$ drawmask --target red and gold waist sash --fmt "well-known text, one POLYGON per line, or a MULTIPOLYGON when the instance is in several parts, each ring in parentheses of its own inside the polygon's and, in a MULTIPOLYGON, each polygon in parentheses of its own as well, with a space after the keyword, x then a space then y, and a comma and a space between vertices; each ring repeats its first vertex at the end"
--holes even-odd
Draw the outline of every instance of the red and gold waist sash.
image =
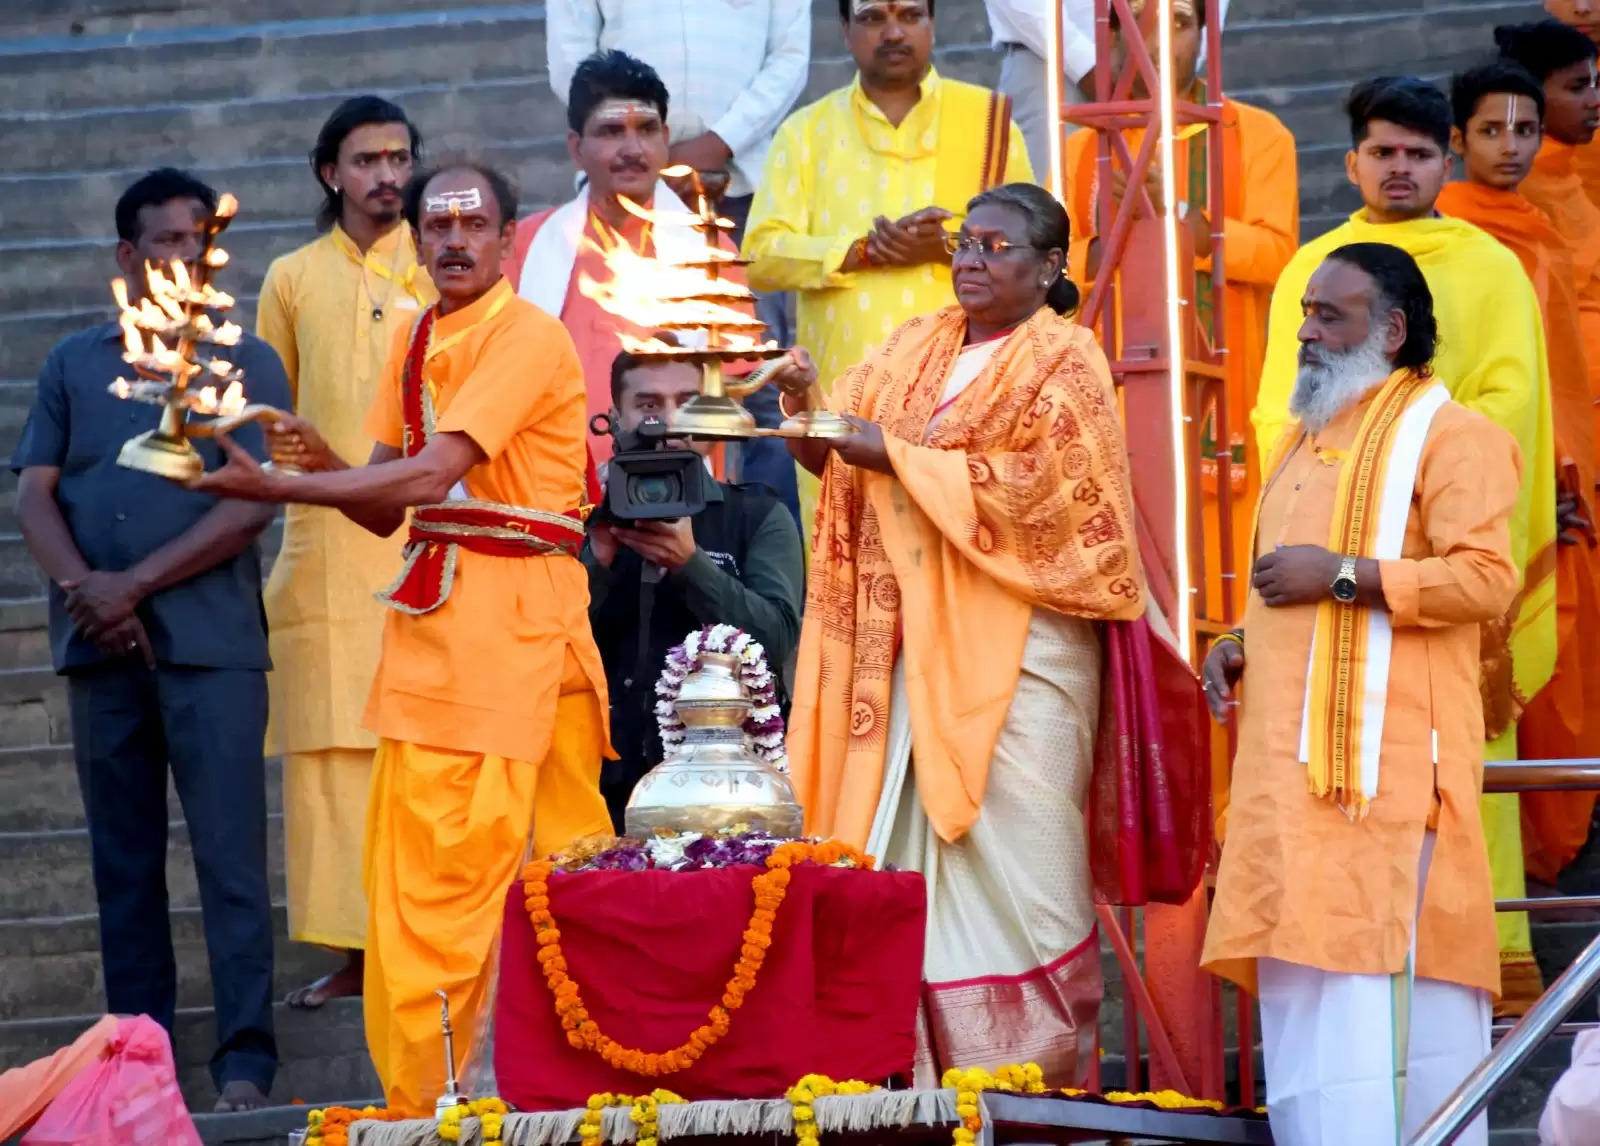
POLYGON ((391 586, 376 597, 398 611, 418 615, 434 611, 448 599, 453 584, 459 548, 494 557, 521 558, 548 556, 577 557, 584 537, 584 512, 576 509, 559 514, 487 501, 463 499, 417 507, 412 516, 401 574, 391 586))

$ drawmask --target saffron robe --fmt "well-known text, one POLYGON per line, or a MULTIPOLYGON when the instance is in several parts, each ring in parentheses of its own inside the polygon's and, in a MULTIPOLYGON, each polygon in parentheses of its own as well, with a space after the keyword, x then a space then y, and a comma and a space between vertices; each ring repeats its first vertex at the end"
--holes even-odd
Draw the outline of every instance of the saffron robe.
MULTIPOLYGON (((504 893, 530 845, 548 853, 581 835, 609 832, 610 820, 598 786, 601 756, 607 752, 605 676, 588 624, 587 574, 575 556, 500 557, 461 547, 447 601, 427 613, 388 612, 382 656, 367 708, 367 724, 380 738, 368 815, 364 870, 369 906, 364 1008, 369 1046, 390 1107, 413 1116, 429 1113, 443 1083, 435 989, 449 992, 460 1060, 475 1066, 489 1015, 504 893)), ((584 389, 577 354, 561 323, 515 295, 504 279, 471 306, 437 318, 422 377, 431 392, 438 432, 465 432, 487 455, 461 482, 470 498, 562 514, 580 507, 585 494, 584 389)), ((398 340, 367 421, 370 436, 397 449, 403 446, 402 369, 411 342, 407 331, 398 340)))
MULTIPOLYGON (((1377 791, 1365 818, 1352 820, 1330 799, 1313 796, 1301 758, 1301 729, 1316 605, 1269 608, 1252 589, 1245 614, 1246 655, 1230 818, 1203 955, 1204 967, 1255 991, 1255 959, 1267 957, 1326 971, 1387 976, 1404 971, 1416 926, 1416 975, 1498 992, 1500 983, 1492 886, 1479 811, 1484 745, 1479 687, 1478 630, 1481 621, 1502 614, 1518 588, 1508 529, 1521 478, 1519 451, 1505 432, 1457 403, 1447 403, 1435 413, 1421 452, 1400 558, 1379 565, 1393 632, 1377 791), (1438 819, 1431 873, 1417 913, 1419 858, 1431 813, 1438 819)), ((1257 554, 1288 545, 1328 545, 1339 479, 1370 394, 1315 435, 1306 436, 1267 480, 1258 513, 1257 554)))
POLYGON ((1034 608, 1099 620, 1141 617, 1146 603, 1134 532, 1126 454, 1108 367, 1089 331, 1043 308, 1009 334, 928 436, 928 426, 965 337, 966 315, 953 306, 900 326, 881 349, 846 374, 829 398, 831 408, 881 423, 894 475, 853 468, 831 455, 824 474, 787 746, 793 779, 811 831, 864 845, 880 800, 888 735, 892 670, 903 657, 918 793, 937 838, 952 843, 966 834, 982 809, 989 767, 1021 673, 1034 608))
MULTIPOLYGON (((1572 257, 1566 240, 1547 214, 1520 192, 1503 191, 1467 181, 1447 185, 1437 201, 1440 211, 1478 225, 1517 254, 1537 293, 1545 323, 1559 489, 1576 494, 1590 521, 1594 504, 1595 444, 1589 358, 1582 329, 1572 257)), ((1557 547, 1557 662, 1551 682, 1533 699, 1518 725, 1518 753, 1524 760, 1600 756, 1600 645, 1587 638, 1600 623, 1600 551, 1584 543, 1557 547)), ((1528 873, 1551 885, 1588 839, 1595 792, 1528 792, 1520 795, 1523 852, 1528 873)), ((1551 162, 1541 154, 1542 178, 1528 181, 1546 204, 1552 204, 1551 162)), ((1561 179, 1560 195, 1582 195, 1582 190, 1561 179)), ((1562 209, 1563 218, 1579 216, 1582 204, 1562 209)))

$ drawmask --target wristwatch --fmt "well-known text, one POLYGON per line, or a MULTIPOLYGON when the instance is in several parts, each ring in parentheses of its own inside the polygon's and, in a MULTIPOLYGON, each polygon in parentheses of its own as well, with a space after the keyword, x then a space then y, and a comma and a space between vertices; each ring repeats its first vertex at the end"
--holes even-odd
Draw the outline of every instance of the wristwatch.
POLYGON ((1344 603, 1353 603, 1358 598, 1358 587, 1356 579, 1356 558, 1347 556, 1342 559, 1339 570, 1330 587, 1331 594, 1338 601, 1344 603))

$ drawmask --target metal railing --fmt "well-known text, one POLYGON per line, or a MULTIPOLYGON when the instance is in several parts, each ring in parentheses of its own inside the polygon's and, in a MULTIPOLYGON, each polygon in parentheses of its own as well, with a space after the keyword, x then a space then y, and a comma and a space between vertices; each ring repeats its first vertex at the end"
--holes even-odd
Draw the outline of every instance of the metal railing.
MULTIPOLYGON (((1598 935, 1499 1041, 1483 1061, 1427 1121, 1411 1141, 1411 1146, 1447 1146, 1485 1109, 1496 1093, 1550 1035, 1595 1028, 1591 1023, 1566 1024, 1562 1021, 1600 982, 1600 939, 1598 935)), ((1568 791, 1600 789, 1600 759, 1521 761, 1486 764, 1484 790, 1488 793, 1535 791, 1568 791)), ((1497 901, 1497 911, 1536 911, 1600 907, 1600 896, 1556 896, 1497 901)))

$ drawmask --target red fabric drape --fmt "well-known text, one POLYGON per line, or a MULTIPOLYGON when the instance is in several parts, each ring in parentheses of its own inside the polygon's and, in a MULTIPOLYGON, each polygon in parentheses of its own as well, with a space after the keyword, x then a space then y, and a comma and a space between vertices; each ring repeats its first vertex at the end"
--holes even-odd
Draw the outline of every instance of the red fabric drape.
MULTIPOLYGON (((925 893, 920 873, 865 872, 808 866, 795 868, 756 987, 733 1017, 730 1032, 689 1071, 651 1080, 613 1069, 595 1054, 568 1045, 536 960, 536 946, 520 883, 508 892, 496 1012, 495 1071, 501 1097, 524 1110, 571 1109, 602 1091, 642 1094, 659 1085, 690 1099, 752 1099, 779 1096, 806 1072, 878 1082, 911 1069, 924 945, 925 893)), ((705 1019, 735 965, 753 903, 751 880, 758 869, 747 867, 695 872, 592 872, 551 878, 551 910, 561 931, 562 952, 592 1017, 616 1041, 649 1052, 675 1047, 705 1019)))

